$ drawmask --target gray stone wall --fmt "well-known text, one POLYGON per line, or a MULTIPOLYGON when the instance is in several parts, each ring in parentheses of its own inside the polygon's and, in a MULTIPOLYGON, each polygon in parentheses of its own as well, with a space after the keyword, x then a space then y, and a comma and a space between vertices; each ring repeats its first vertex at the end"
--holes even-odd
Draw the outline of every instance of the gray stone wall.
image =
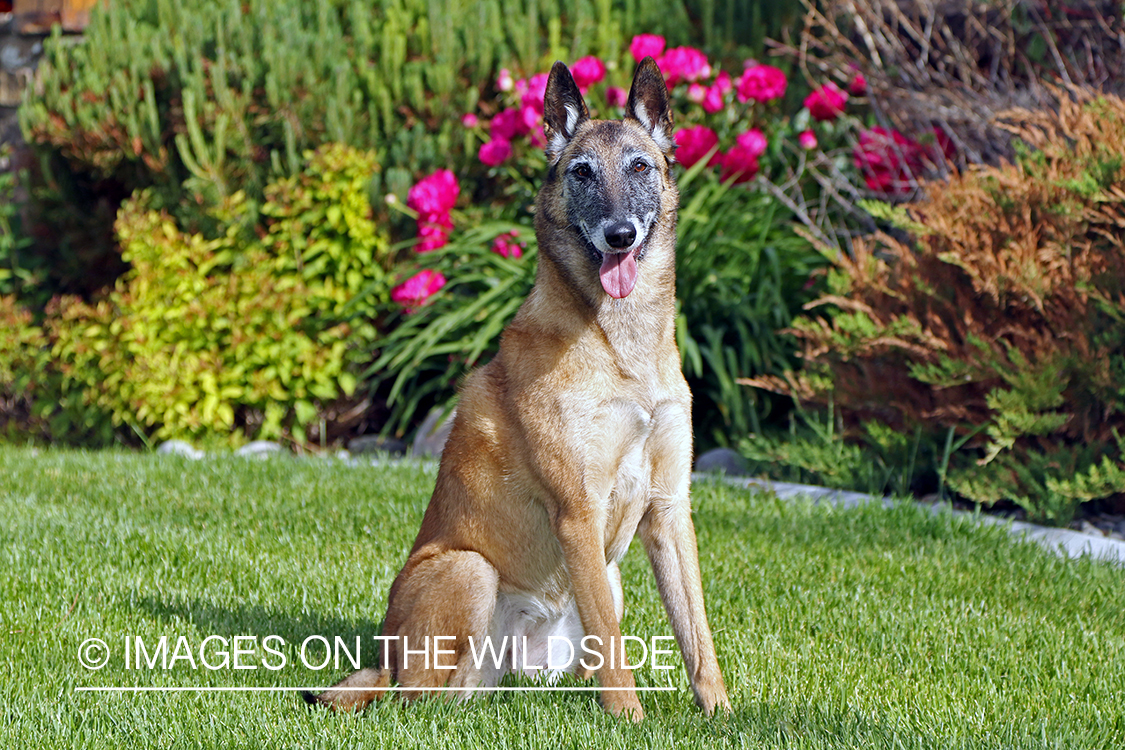
MULTIPOLYGON (((30 84, 43 49, 44 34, 23 32, 19 30, 12 13, 0 13, 0 142, 18 147, 22 142, 17 119, 17 111, 24 89, 30 84)), ((0 164, 0 168, 7 168, 5 164, 0 164)))

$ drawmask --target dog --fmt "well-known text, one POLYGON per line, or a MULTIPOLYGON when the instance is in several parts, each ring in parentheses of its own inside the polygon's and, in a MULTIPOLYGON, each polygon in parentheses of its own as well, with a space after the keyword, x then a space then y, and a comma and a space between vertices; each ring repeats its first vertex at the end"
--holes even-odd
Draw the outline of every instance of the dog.
POLYGON ((647 57, 636 70, 623 121, 593 120, 568 68, 559 61, 551 69, 545 95, 544 116, 549 168, 534 211, 540 262, 532 291, 502 335, 497 357, 466 379, 430 502, 408 559, 392 585, 383 630, 383 665, 360 670, 309 701, 341 709, 361 709, 396 682, 407 699, 425 694, 427 689, 496 686, 505 673, 567 662, 548 676, 570 671, 585 679, 596 670, 603 706, 614 715, 643 719, 632 671, 623 664, 620 625, 624 605, 618 565, 635 534, 642 539, 697 702, 707 714, 731 710, 705 610, 689 494, 692 451, 691 401, 676 343, 674 255, 678 194, 671 171, 675 146, 666 84, 655 62, 647 57), (487 640, 505 650, 503 660, 480 659, 476 648, 487 640), (419 648, 435 635, 445 639, 424 657, 419 648))

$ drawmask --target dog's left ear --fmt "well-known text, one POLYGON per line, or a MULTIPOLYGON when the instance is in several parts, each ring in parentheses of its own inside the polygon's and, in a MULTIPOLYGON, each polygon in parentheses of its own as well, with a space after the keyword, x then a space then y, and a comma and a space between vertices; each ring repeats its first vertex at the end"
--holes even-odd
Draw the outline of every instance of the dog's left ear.
POLYGON ((652 57, 648 56, 641 61, 635 73, 626 108, 626 119, 632 119, 640 123, 649 133, 668 159, 673 157, 676 145, 672 135, 673 124, 667 89, 663 75, 652 57))
POLYGON ((568 67, 562 61, 556 61, 553 66, 549 75, 544 98, 544 129, 547 140, 546 153, 550 164, 556 163, 566 145, 574 136, 580 124, 589 119, 589 112, 579 89, 568 67))

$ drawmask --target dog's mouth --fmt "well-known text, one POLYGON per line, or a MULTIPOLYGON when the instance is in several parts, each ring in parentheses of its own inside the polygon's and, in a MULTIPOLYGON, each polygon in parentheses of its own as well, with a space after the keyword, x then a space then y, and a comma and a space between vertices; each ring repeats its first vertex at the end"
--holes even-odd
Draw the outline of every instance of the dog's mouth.
POLYGON ((604 253, 599 271, 600 281, 605 292, 615 299, 622 299, 628 296, 635 286, 638 274, 637 265, 637 257, 642 245, 638 245, 635 250, 615 253, 604 253))

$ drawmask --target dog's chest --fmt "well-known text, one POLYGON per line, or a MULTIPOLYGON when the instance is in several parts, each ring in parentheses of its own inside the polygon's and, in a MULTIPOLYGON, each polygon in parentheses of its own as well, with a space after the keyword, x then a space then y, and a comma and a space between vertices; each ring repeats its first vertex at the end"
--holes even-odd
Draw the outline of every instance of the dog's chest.
POLYGON ((623 556, 635 532, 651 492, 653 461, 653 446, 660 442, 652 438, 664 427, 652 412, 638 402, 618 397, 603 404, 595 421, 595 433, 588 446, 589 485, 601 503, 606 555, 608 560, 617 561, 623 556))

